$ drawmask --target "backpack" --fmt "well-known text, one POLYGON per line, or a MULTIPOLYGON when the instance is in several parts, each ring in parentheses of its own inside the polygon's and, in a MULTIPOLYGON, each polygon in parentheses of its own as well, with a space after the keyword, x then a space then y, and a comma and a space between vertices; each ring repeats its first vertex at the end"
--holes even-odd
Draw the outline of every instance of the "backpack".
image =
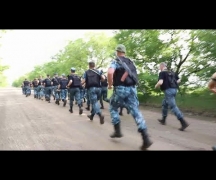
POLYGON ((72 75, 73 80, 72 85, 72 87, 80 87, 81 85, 81 78, 80 80, 79 76, 75 75, 72 75))
POLYGON ((169 81, 170 88, 178 88, 178 84, 176 80, 175 73, 171 71, 167 71, 168 77, 168 83, 169 81))

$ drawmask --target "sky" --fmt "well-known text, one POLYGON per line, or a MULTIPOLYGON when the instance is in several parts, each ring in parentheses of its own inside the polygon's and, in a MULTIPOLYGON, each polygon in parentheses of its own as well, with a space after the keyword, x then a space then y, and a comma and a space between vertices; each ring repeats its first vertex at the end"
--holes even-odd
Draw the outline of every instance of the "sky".
POLYGON ((75 40, 75 39, 84 37, 84 34, 90 31, 97 32, 104 32, 108 34, 108 35, 112 35, 113 30, 11 30, 2 35, 2 38, 0 38, 0 59, 1 59, 0 63, 3 65, 9 65, 10 69, 5 71, 4 73, 7 77, 8 83, 11 84, 16 79, 30 71, 34 69, 34 66, 39 65, 51 60, 51 57, 58 53, 62 49, 67 45, 70 40, 75 40))

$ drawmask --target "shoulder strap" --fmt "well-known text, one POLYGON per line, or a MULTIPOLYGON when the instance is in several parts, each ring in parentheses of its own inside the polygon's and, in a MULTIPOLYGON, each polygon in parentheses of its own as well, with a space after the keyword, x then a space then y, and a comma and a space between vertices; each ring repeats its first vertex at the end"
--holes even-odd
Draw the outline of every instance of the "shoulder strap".
POLYGON ((92 69, 88 69, 90 70, 100 76, 101 76, 99 73, 92 69))

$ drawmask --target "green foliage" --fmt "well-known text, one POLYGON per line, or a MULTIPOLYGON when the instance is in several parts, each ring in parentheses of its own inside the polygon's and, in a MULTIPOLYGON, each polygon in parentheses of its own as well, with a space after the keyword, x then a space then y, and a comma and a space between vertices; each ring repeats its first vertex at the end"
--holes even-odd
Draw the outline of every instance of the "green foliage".
POLYGON ((104 69, 106 70, 112 56, 114 49, 117 44, 124 44, 127 49, 127 56, 134 60, 139 71, 139 83, 138 91, 146 98, 153 96, 159 96, 162 92, 154 87, 158 79, 158 67, 159 63, 164 62, 180 76, 181 80, 180 89, 183 94, 192 93, 196 91, 199 87, 206 87, 206 83, 215 71, 216 59, 216 30, 148 30, 142 29, 144 30, 117 30, 114 37, 108 37, 102 33, 92 33, 86 34, 85 38, 82 38, 69 42, 68 45, 53 56, 50 62, 35 67, 33 71, 20 78, 13 83, 15 85, 19 87, 24 78, 33 79, 39 75, 46 76, 46 74, 52 75, 56 72, 60 74, 64 73, 69 75, 71 67, 75 67, 78 74, 82 75, 87 68, 88 70, 88 61, 95 60, 97 68, 104 69))
POLYGON ((61 50, 55 55, 51 58, 52 60, 42 65, 35 66, 34 70, 28 73, 24 76, 14 81, 13 86, 19 87, 25 78, 32 80, 37 77, 41 75, 44 77, 48 74, 53 77, 54 73, 63 74, 63 73, 67 75, 70 74, 70 67, 76 67, 76 73, 81 76, 88 68, 88 62, 93 60, 96 64, 97 68, 107 69, 110 61, 111 55, 116 45, 115 39, 109 37, 103 33, 88 33, 82 40, 82 38, 71 41, 68 44, 63 50, 61 50))

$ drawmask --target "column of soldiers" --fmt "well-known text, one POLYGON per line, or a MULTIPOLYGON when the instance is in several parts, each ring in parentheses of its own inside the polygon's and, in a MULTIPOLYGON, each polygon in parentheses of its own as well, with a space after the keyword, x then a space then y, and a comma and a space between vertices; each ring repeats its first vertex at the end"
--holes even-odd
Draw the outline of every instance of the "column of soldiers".
MULTIPOLYGON (((142 145, 139 149, 144 150, 150 147, 153 143, 149 137, 146 121, 145 120, 139 109, 139 103, 137 95, 137 85, 138 79, 136 66, 134 64, 130 59, 125 56, 126 52, 126 49, 124 45, 120 44, 115 48, 116 57, 110 64, 108 69, 107 76, 101 71, 95 68, 95 62, 89 62, 89 69, 80 77, 76 72, 76 68, 72 67, 70 70, 71 74, 67 76, 63 73, 60 77, 56 72, 52 78, 48 74, 46 78, 41 77, 36 78, 32 81, 25 80, 22 85, 22 92, 28 97, 31 93, 31 86, 34 91, 34 98, 44 100, 50 103, 52 96, 55 101, 55 104, 60 105, 60 101, 65 108, 66 104, 69 99, 69 112, 74 113, 74 105, 78 106, 80 116, 83 112, 83 102, 87 104, 86 110, 91 112, 87 116, 92 122, 96 114, 98 116, 100 124, 104 124, 104 116, 102 112, 104 108, 103 101, 109 103, 109 110, 112 122, 115 131, 109 136, 112 138, 121 138, 123 135, 121 131, 121 123, 120 116, 123 115, 122 111, 124 107, 129 115, 130 113, 134 119, 137 126, 137 129, 140 134, 143 141, 142 145), (107 97, 108 89, 113 89, 113 93, 109 100, 107 97)), ((160 88, 164 93, 164 99, 162 103, 162 118, 158 120, 161 125, 166 125, 166 120, 168 113, 168 108, 172 111, 179 121, 181 126, 178 130, 183 131, 190 125, 185 119, 182 112, 180 111, 175 102, 175 98, 178 90, 178 84, 181 82, 179 77, 174 73, 172 76, 175 83, 171 83, 170 76, 170 72, 167 67, 166 63, 160 63, 159 66, 160 73, 155 88, 160 88)), ((216 145, 212 148, 216 150, 216 145)), ((213 91, 215 92, 216 84, 213 91)), ((209 87, 212 90, 213 86, 209 87)))

